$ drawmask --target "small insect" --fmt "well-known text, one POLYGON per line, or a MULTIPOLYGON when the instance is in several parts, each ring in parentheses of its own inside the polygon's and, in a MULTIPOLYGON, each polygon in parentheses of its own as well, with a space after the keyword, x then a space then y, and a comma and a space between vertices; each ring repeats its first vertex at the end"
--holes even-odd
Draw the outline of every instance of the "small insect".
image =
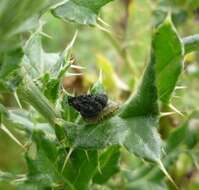
POLYGON ((108 117, 116 111, 119 107, 117 104, 112 102, 113 101, 108 101, 108 98, 106 94, 99 94, 95 95, 93 94, 90 94, 86 95, 82 95, 74 97, 69 96, 68 99, 68 104, 77 110, 87 122, 94 123, 96 123, 108 117))

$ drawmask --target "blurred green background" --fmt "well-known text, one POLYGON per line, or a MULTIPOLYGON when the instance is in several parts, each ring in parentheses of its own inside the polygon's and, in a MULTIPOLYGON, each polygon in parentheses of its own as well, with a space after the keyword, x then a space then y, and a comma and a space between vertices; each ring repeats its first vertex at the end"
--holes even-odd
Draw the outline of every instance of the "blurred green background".
MULTIPOLYGON (((76 64, 86 67, 84 71, 84 75, 80 77, 71 77, 65 81, 65 85, 66 89, 80 93, 87 91, 89 85, 98 78, 100 67, 103 73, 105 88, 112 98, 120 102, 124 101, 128 97, 130 90, 135 88, 138 80, 142 74, 144 68, 148 57, 152 32, 153 28, 161 22, 170 11, 173 21, 181 37, 199 33, 199 0, 115 0, 104 7, 100 13, 100 17, 110 26, 104 26, 110 33, 105 32, 96 27, 80 26, 74 23, 64 22, 56 18, 49 12, 45 13, 42 17, 42 21, 44 22, 43 31, 51 37, 43 37, 42 41, 45 51, 50 52, 57 52, 62 51, 72 38, 77 28, 79 31, 72 53, 75 59, 76 64)), ((184 63, 184 70, 178 83, 186 88, 175 92, 172 102, 178 109, 186 115, 190 115, 194 111, 199 109, 199 53, 191 53, 186 56, 184 63)), ((169 170, 179 186, 188 190, 199 190, 199 179, 198 162, 199 152, 196 147, 194 154, 194 160, 182 152, 176 161, 169 170)), ((2 131, 0 131, 0 170, 16 173, 22 173, 26 170, 23 158, 23 152, 19 146, 15 143, 2 131)), ((182 116, 176 115, 172 115, 161 120, 160 130, 162 137, 166 139, 171 131, 181 125, 186 120, 182 116)), ((136 157, 130 157, 124 151, 122 161, 123 167, 128 167, 129 170, 133 170, 139 166, 140 162, 136 157)), ((0 5, 0 35, 3 34, 3 26, 5 30, 10 17, 9 11, 7 16, 1 14, 1 12, 7 1, 1 0, 0 5)), ((9 94, 0 97, 1 101, 10 106, 16 106, 9 94)), ((195 128, 199 131, 199 118, 197 114, 189 122, 190 127, 195 128)), ((0 189, 5 190, 16 189, 11 186, 0 182, 0 189)), ((41 12, 40 5, 34 3, 29 5, 29 9, 34 9, 41 12)), ((121 181, 118 176, 117 188, 113 185, 112 189, 122 189, 121 181)), ((12 6, 16 10, 15 14, 17 18, 17 1, 10 1, 12 6)), ((28 33, 23 33, 22 39, 27 39, 28 33)), ((149 189, 149 186, 140 187, 140 190, 149 189)), ((16 18, 13 23, 18 22, 16 18)), ((1 35, 0 39, 4 40, 2 36, 1 35)), ((158 189, 165 189, 161 187, 158 189)))

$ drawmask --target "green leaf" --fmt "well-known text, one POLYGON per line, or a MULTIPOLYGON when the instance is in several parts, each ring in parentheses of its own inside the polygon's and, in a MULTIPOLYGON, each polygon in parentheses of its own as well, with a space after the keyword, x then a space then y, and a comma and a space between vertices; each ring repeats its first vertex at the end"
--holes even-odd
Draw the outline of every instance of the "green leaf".
POLYGON ((166 152, 169 153, 179 149, 182 146, 187 146, 188 149, 192 149, 196 144, 198 141, 198 134, 197 136, 198 131, 197 128, 191 128, 191 124, 190 124, 193 118, 193 120, 198 117, 198 112, 193 112, 184 122, 183 124, 173 131, 172 131, 167 140, 166 147, 166 152))
POLYGON ((71 41, 70 42, 65 48, 59 55, 58 58, 55 63, 51 68, 50 74, 51 72, 52 74, 52 76, 56 78, 62 78, 64 75, 66 71, 70 66, 70 62, 69 64, 70 58, 70 54, 69 54, 71 49, 73 46, 77 37, 78 32, 76 31, 71 41))
POLYGON ((139 156, 146 159, 153 161, 160 160, 161 156, 161 148, 162 144, 161 141, 160 136, 157 131, 158 123, 158 114, 159 116, 157 89, 156 85, 155 66, 155 53, 152 48, 151 59, 146 69, 143 78, 142 76, 142 81, 135 95, 132 95, 122 108, 120 114, 121 117, 127 122, 128 130, 128 134, 126 137, 124 144, 130 152, 134 153, 139 156))
POLYGON ((1 25, 0 34, 2 35, 8 36, 19 27, 28 19, 34 15, 39 13, 39 12, 45 5, 47 1, 48 0, 37 0, 33 2, 29 0, 26 1, 16 0, 13 2, 2 0, 4 4, 3 8, 1 10, 1 16, 0 21, 1 25), (16 16, 17 14, 17 18, 16 16))
POLYGON ((90 184, 91 180, 97 169, 98 156, 97 151, 94 150, 90 151, 86 151, 78 149, 74 150, 70 158, 69 164, 68 162, 63 174, 77 190, 87 190, 90 184))
POLYGON ((151 55, 151 59, 148 65, 142 78, 141 84, 140 84, 136 93, 130 97, 127 101, 123 106, 121 110, 120 116, 123 118, 130 118, 137 117, 152 116, 156 117, 159 113, 158 104, 157 100, 158 100, 156 83, 155 68, 155 58, 154 53, 156 52, 152 52, 151 55))
POLYGON ((6 80, 1 80, 0 78, 0 91, 3 93, 7 93, 15 91, 15 90, 20 83, 21 83, 22 79, 22 78, 17 71, 12 73, 9 76, 8 75, 6 80))
POLYGON ((60 187, 65 190, 66 189, 74 190, 74 188, 70 182, 62 176, 59 166, 59 164, 57 161, 59 155, 57 154, 59 153, 55 142, 50 140, 44 136, 41 132, 37 132, 33 133, 33 140, 36 144, 36 150, 33 149, 31 153, 30 150, 26 154, 26 160, 28 167, 27 183, 36 184, 39 188, 43 189, 44 188, 51 188, 60 187))
POLYGON ((156 161, 160 159, 161 151, 161 140, 155 126, 159 125, 156 119, 151 117, 152 118, 145 118, 139 117, 130 119, 126 121, 117 116, 116 116, 100 124, 96 125, 78 125, 72 124, 74 125, 65 124, 66 134, 73 147, 88 149, 99 149, 104 148, 111 145, 122 145, 126 146, 129 151, 141 157, 152 161, 156 161))
POLYGON ((130 151, 128 152, 134 153, 139 156, 143 158, 148 160, 155 161, 159 160, 161 155, 161 147, 162 145, 161 140, 156 128, 158 122, 156 118, 148 117, 136 117, 131 119, 125 120, 117 116, 115 116, 110 119, 97 125, 65 125, 66 134, 73 147, 88 149, 99 149, 104 148, 111 145, 123 145, 130 151))
POLYGON ((53 15, 60 18, 65 21, 67 20, 70 21, 76 22, 80 24, 96 25, 96 22, 100 8, 102 7, 111 1, 114 1, 112 0, 70 0, 65 3, 59 6, 52 10, 53 15))
POLYGON ((23 62, 23 66, 25 69, 26 73, 33 79, 37 79, 41 78, 42 84, 41 88, 45 96, 54 104, 58 96, 59 82, 60 82, 58 79, 52 78, 52 73, 50 73, 50 69, 54 66, 59 58, 58 54, 48 53, 44 52, 41 41, 41 36, 38 31, 31 35, 31 36, 24 47, 25 57, 24 55, 23 62))
POLYGON ((103 184, 111 177, 119 171, 119 166, 120 150, 118 146, 114 147, 111 147, 106 150, 102 153, 101 154, 99 160, 99 169, 96 173, 93 179, 93 182, 99 184, 103 184))
MULTIPOLYGON (((23 65, 26 71, 32 78, 33 79, 40 77, 45 71, 44 68, 45 70, 43 55, 44 52, 42 48, 41 41, 41 37, 39 33, 37 32, 30 36, 30 37, 26 43, 24 47, 24 51, 25 55, 23 59, 23 65)), ((46 64, 48 64, 47 62, 46 64)))
POLYGON ((93 180, 97 183, 103 183, 106 181, 114 174, 118 171, 118 162, 120 154, 119 148, 118 146, 116 147, 111 147, 106 150, 102 153, 100 153, 95 150, 89 150, 75 149, 72 153, 70 157, 70 159, 66 165, 65 170, 64 168, 63 176, 69 180, 71 184, 73 184, 76 189, 79 190, 88 190, 92 180, 93 180), (94 180, 93 178, 95 175, 94 180))
POLYGON ((156 70, 157 78, 156 76, 159 99, 163 102, 168 104, 172 94, 172 93, 175 88, 178 79, 182 69, 183 65, 182 60, 183 62, 183 53, 184 55, 183 45, 170 19, 168 17, 160 26, 155 33, 153 39, 153 43, 155 56, 156 66, 156 70))
POLYGON ((108 120, 97 125, 96 124, 74 125, 76 124, 71 125, 70 123, 65 123, 64 127, 66 132, 66 134, 73 147, 88 149, 99 149, 104 148, 111 145, 116 145, 121 144, 124 142, 126 135, 127 131, 127 127, 125 121, 120 118, 121 117, 115 116, 117 117, 113 117, 108 120))
POLYGON ((102 74, 100 71, 100 75, 98 79, 92 86, 90 90, 90 93, 93 94, 98 94, 105 93, 105 91, 104 87, 102 83, 102 74))
POLYGON ((44 94, 48 99, 50 101, 53 103, 55 103, 56 99, 57 101, 59 91, 59 87, 60 81, 56 79, 52 79, 50 80, 44 85, 45 89, 44 90, 44 94))
POLYGON ((32 135, 33 132, 34 134, 34 131, 42 131, 47 137, 51 139, 55 139, 55 133, 50 124, 46 123, 35 123, 34 119, 30 116, 32 116, 28 111, 21 109, 9 109, 3 116, 3 121, 5 126, 9 126, 13 128, 14 127, 20 130, 22 130, 26 132, 27 134, 32 135))
POLYGON ((101 82, 99 80, 95 82, 92 87, 90 91, 91 91, 91 94, 98 94, 105 93, 105 90, 101 82))
POLYGON ((130 153, 133 153, 142 158, 152 161, 157 161, 161 159, 161 152, 162 142, 159 134, 157 130, 158 124, 158 119, 153 117, 134 117, 136 118, 127 119, 127 124, 129 129, 124 144, 130 153))
POLYGON ((40 32, 41 28, 39 28, 35 33, 31 35, 31 36, 24 47, 25 56, 24 56, 22 65, 25 69, 26 73, 33 79, 40 79, 41 83, 40 87, 45 96, 53 103, 55 103, 58 97, 59 87, 60 87, 60 83, 67 70, 70 66, 68 62, 68 57, 69 51, 73 45, 77 34, 76 32, 74 36, 70 43, 60 55, 57 53, 47 53, 43 50, 41 41, 41 37, 40 32))
POLYGON ((9 110, 8 109, 7 114, 4 118, 3 116, 3 120, 6 126, 10 126, 15 127, 18 129, 20 129, 28 132, 32 132, 34 128, 34 124, 30 117, 30 115, 27 111, 23 110, 19 109, 21 110, 14 109, 13 110, 9 110))
POLYGON ((37 151, 33 153, 36 154, 35 158, 31 158, 31 157, 27 152, 26 156, 26 160, 28 168, 28 182, 34 183, 38 183, 38 185, 42 185, 45 187, 51 187, 54 182, 59 180, 59 172, 57 171, 57 167, 55 164, 55 160, 57 156, 57 151, 56 146, 54 143, 50 143, 50 141, 49 141, 42 136, 38 134, 34 133, 34 137, 33 135, 34 141, 37 143, 36 146, 37 151))
POLYGON ((19 48, 17 49, 7 53, 4 53, 3 57, 2 64, 0 64, 0 79, 6 79, 7 76, 11 73, 16 70, 20 67, 21 60, 23 55, 23 52, 21 48, 19 48))
POLYGON ((187 126, 187 124, 182 125, 184 126, 178 127, 175 131, 174 130, 168 138, 167 140, 166 151, 168 153, 176 149, 184 140, 188 131, 187 126))
POLYGON ((56 53, 46 53, 43 49, 41 41, 41 35, 40 33, 42 29, 39 28, 36 32, 32 34, 25 44, 24 49, 25 55, 23 61, 23 65, 25 68, 27 73, 34 79, 41 77, 47 73, 47 75, 48 73, 50 78, 57 78, 59 75, 61 71, 63 66, 66 65, 66 56, 70 48, 67 45, 67 48, 63 51, 65 52, 60 54, 56 53))
POLYGON ((1 92, 9 92, 15 90, 16 87, 18 86, 22 79, 21 80, 20 71, 20 66, 23 55, 23 52, 21 48, 19 48, 12 51, 4 53, 2 53, 2 57, 0 59, 0 88, 1 92))

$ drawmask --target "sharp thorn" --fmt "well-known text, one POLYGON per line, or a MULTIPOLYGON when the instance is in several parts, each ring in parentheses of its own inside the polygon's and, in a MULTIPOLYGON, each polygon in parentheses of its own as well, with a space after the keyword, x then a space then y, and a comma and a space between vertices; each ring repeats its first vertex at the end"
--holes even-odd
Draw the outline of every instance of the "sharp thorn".
POLYGON ((181 112, 171 104, 168 106, 175 112, 182 116, 183 116, 185 115, 181 112))
POLYGON ((176 114, 176 112, 161 112, 160 115, 160 117, 163 117, 171 115, 176 114))
POLYGON ((104 25, 108 27, 111 27, 111 25, 110 25, 103 20, 103 19, 99 17, 96 19, 104 25))
POLYGON ((177 86, 176 85, 175 90, 186 89, 188 87, 184 86, 177 86))
POLYGON ((86 68, 81 66, 75 65, 71 64, 73 65, 70 65, 71 68, 78 69, 86 69, 86 68))

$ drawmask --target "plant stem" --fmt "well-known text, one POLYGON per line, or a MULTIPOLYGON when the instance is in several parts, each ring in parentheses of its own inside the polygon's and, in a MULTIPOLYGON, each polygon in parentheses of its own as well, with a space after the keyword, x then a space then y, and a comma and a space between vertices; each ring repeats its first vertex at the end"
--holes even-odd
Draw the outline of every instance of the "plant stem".
POLYGON ((66 135, 65 137, 64 128, 61 126, 63 125, 62 121, 59 116, 60 115, 56 113, 48 100, 42 93, 38 87, 31 81, 27 81, 26 84, 27 85, 20 86, 18 90, 19 93, 21 98, 36 109, 52 126, 54 129, 58 140, 62 145, 62 142, 66 142, 67 140, 66 135))
POLYGON ((37 86, 31 81, 28 81, 26 84, 26 85, 21 86, 18 90, 19 93, 22 99, 23 99, 28 103, 34 107, 48 122, 54 126, 56 122, 57 115, 47 99, 41 92, 37 86))
POLYGON ((199 34, 195 34, 197 35, 194 35, 183 38, 184 48, 185 46, 185 54, 195 51, 199 51, 199 34))

